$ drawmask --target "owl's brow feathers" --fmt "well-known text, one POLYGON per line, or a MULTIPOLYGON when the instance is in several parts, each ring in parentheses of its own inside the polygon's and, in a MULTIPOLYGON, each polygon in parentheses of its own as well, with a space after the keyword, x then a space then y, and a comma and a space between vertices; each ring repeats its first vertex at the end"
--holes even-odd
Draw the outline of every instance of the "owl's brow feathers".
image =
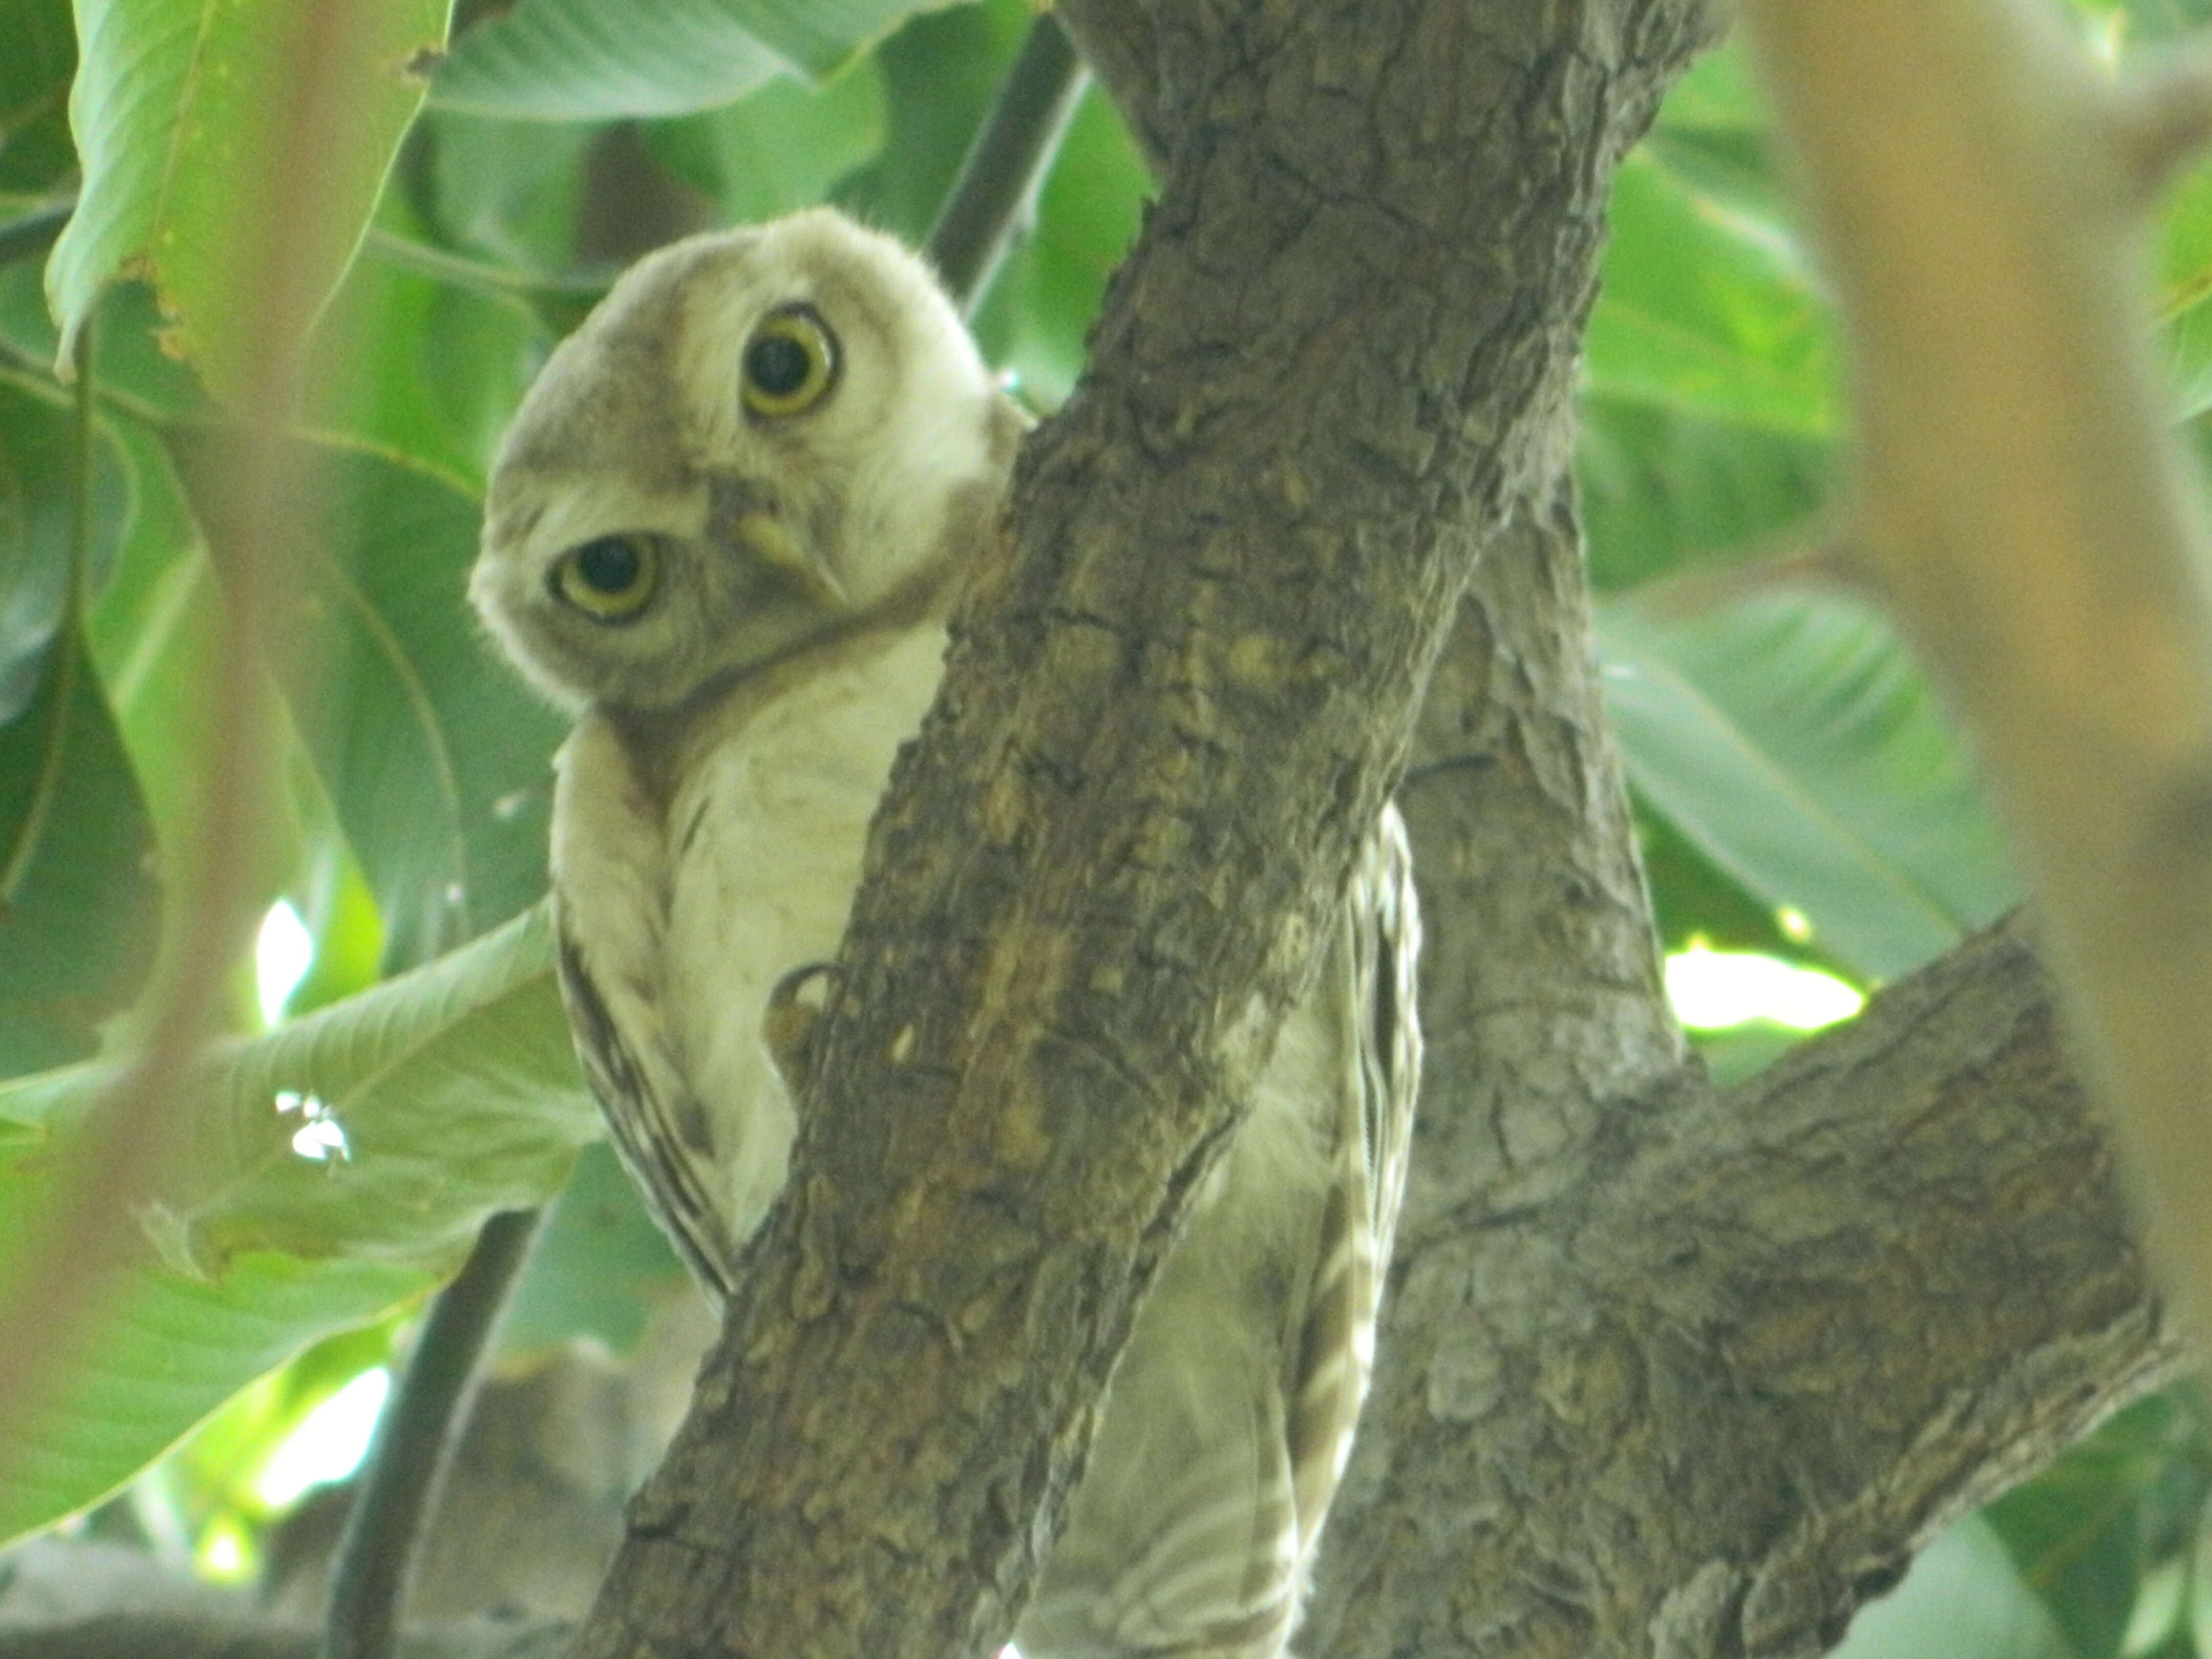
MULTIPOLYGON (((726 289, 699 276, 719 268, 738 271, 758 257, 759 232, 705 246, 673 251, 634 273, 619 304, 586 325, 603 362, 602 373, 556 387, 556 402, 526 430, 507 461, 525 471, 544 473, 603 470, 611 434, 626 439, 625 464, 650 487, 673 493, 697 484, 707 471, 679 408, 660 392, 680 371, 701 309, 715 304, 726 289)), ((872 273, 843 246, 827 240, 808 251, 807 276, 767 300, 762 315, 793 302, 814 306, 849 351, 857 333, 888 348, 900 338, 899 317, 870 282, 872 273)))

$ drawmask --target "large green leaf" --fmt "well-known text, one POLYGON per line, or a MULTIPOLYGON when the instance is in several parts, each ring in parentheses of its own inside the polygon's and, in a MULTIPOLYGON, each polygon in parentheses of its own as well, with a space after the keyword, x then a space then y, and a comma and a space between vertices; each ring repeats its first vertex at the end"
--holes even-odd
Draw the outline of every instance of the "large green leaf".
POLYGON ((1833 482, 1836 435, 1829 320, 1807 276, 1770 166, 1764 119, 1735 46, 1705 57, 1668 96, 1649 141, 1625 169, 1610 210, 1613 232, 1592 325, 1577 462, 1595 580, 1602 587, 1620 587, 1759 553, 1804 526, 1833 482))
POLYGON ((1631 155, 1618 174, 1608 214, 1612 232, 1587 340, 1586 380, 1592 391, 1738 424, 1756 425, 1820 439, 1832 434, 1838 416, 1834 346, 1826 311, 1790 248, 1778 242, 1770 227, 1744 222, 1712 198, 1700 195, 1645 152, 1631 155))
POLYGON ((647 142, 653 155, 679 179, 714 204, 716 219, 726 223, 758 223, 822 200, 834 184, 880 151, 886 132, 885 88, 874 58, 860 61, 824 85, 813 88, 789 77, 773 80, 738 102, 708 112, 653 125, 647 130, 647 142))
MULTIPOLYGON (((77 624, 69 620, 76 443, 70 411, 31 385, 0 380, 0 877, 15 884, 0 899, 0 1076, 82 1059, 97 1047, 101 1024, 135 998, 153 955, 158 907, 148 812, 77 624)), ((107 434, 93 429, 88 586, 106 574, 128 513, 128 479, 107 434)))
POLYGON ((428 166, 416 169, 420 212, 441 240, 518 273, 564 271, 575 261, 585 159, 601 129, 574 124, 555 125, 483 117, 434 107, 426 112, 421 131, 428 153, 428 166))
MULTIPOLYGON (((159 307, 152 290, 141 282, 125 281, 115 284, 104 297, 98 311, 98 362, 96 377, 103 406, 128 411, 142 418, 163 422, 204 416, 210 404, 193 370, 161 350, 159 307)), ((49 393, 54 391, 53 367, 61 350, 61 337, 50 313, 38 265, 28 261, 0 270, 0 364, 11 365, 25 378, 34 378, 49 393)))
POLYGON ((684 114, 732 102, 782 73, 827 79, 868 42, 918 9, 914 0, 635 0, 616 5, 603 0, 522 0, 464 32, 434 80, 433 100, 443 107, 544 120, 572 120, 684 114))
POLYGON ((1680 412, 1660 404, 1591 393, 1583 399, 1583 430, 1576 461, 1594 582, 1602 590, 1624 588, 1682 572, 1729 564, 1807 532, 1834 482, 1838 462, 1831 443, 1800 434, 1680 412))
POLYGON ((327 293, 354 253, 400 137, 422 98, 418 64, 442 46, 447 0, 407 0, 303 7, 289 0, 76 0, 81 64, 69 108, 84 177, 76 210, 47 264, 47 294, 67 335, 82 325, 108 284, 125 274, 150 277, 173 320, 173 340, 220 387, 238 385, 264 340, 265 316, 252 296, 239 291, 274 213, 283 211, 312 293, 327 293), (308 61, 335 87, 310 185, 285 199, 273 183, 302 137, 295 107, 308 61))
POLYGON ((1725 204, 1747 228, 1755 228, 1785 244, 1795 240, 1788 225, 1790 209, 1778 175, 1765 106, 1750 70, 1745 44, 1740 35, 1702 56, 1668 92, 1644 144, 1645 152, 1707 202, 1725 204))
MULTIPOLYGON (((227 1042, 178 1085, 176 1112, 190 1127, 142 1219, 167 1263, 198 1277, 221 1278, 239 1255, 270 1249, 310 1259, 339 1255, 436 1269, 457 1261, 489 1212, 542 1201, 565 1180, 577 1150, 600 1133, 597 1111, 580 1080, 550 969, 550 924, 536 909, 437 962, 255 1038, 227 1042), (315 1135, 343 1139, 342 1155, 315 1156, 315 1135)), ((0 1087, 0 1118, 40 1129, 64 1165, 113 1068, 90 1066, 25 1078, 0 1087)))
POLYGON ((333 300, 318 333, 319 358, 307 420, 317 429, 393 453, 480 489, 489 456, 544 351, 545 331, 521 292, 441 277, 424 254, 426 230, 399 191, 388 192, 369 240, 333 300))
MULTIPOLYGON (((46 1395, 0 1427, 0 1545, 94 1505, 145 1468, 239 1389, 322 1336, 357 1327, 430 1287, 435 1275, 422 1268, 357 1261, 308 1261, 268 1253, 240 1258, 222 1281, 202 1284, 153 1264, 141 1264, 100 1279, 97 1298, 75 1308, 43 1369, 49 1383, 46 1395)), ((0 1237, 9 1237, 21 1212, 9 1175, 0 1170, 0 1237)))
POLYGON ((1601 605, 1597 629, 1609 712, 1638 795, 1730 876, 1770 903, 1802 911, 1819 946, 1867 978, 1889 979, 1917 965, 2003 909, 2016 890, 2000 840, 1961 750, 1888 629, 1869 610, 1838 594, 1767 593, 1723 611, 1666 622, 1624 600, 1601 605))
POLYGON ((2185 177, 2171 194, 2163 219, 2160 257, 2161 343, 2184 419, 2212 409, 2212 168, 2200 167, 2185 177))
MULTIPOLYGON (((73 417, 56 388, 34 380, 0 376, 0 723, 17 718, 44 676, 48 650, 66 606, 72 563, 74 450, 73 417)), ((100 434, 93 446, 92 513, 87 551, 90 585, 102 582, 112 562, 125 513, 126 492, 112 445, 100 434)))
MULTIPOLYGON (((166 1161, 155 1200, 136 1218, 116 1213, 113 1229, 146 1228, 158 1253, 99 1279, 73 1310, 70 1340, 47 1360, 52 1404, 1 1429, 0 1536, 46 1522, 90 1504, 175 1440, 228 1395, 310 1341, 362 1322, 453 1269, 489 1212, 542 1202, 563 1183, 579 1148, 599 1134, 599 1115, 579 1081, 550 975, 548 926, 535 912, 431 965, 256 1040, 228 1045, 178 1088, 182 1143, 166 1161), (347 1155, 318 1160, 301 1155, 295 1140, 312 1122, 337 1126, 347 1155)), ((83 1124, 110 1073, 88 1066, 0 1087, 0 1121, 15 1127, 0 1150, 0 1269, 24 1261, 84 1140, 83 1124)))
POLYGON ((476 626, 465 592, 480 528, 478 503, 463 487, 431 471, 373 452, 316 445, 311 460, 319 483, 319 532, 296 552, 301 589, 295 613, 281 620, 270 647, 302 738, 374 894, 386 929, 389 966, 414 965, 520 909, 543 893, 550 786, 549 760, 563 724, 527 692, 476 626))

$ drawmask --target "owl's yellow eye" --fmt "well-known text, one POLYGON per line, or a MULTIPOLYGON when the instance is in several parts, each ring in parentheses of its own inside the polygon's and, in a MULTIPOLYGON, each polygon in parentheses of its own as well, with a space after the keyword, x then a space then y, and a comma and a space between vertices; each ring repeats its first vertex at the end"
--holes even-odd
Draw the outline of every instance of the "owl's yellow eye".
POLYGON ((819 401, 835 381, 838 366, 836 343, 827 327, 809 307, 793 307, 769 315, 757 326, 744 349, 741 362, 740 396, 745 408, 757 416, 778 418, 802 412, 819 401))
POLYGON ((641 611, 654 595, 659 572, 659 554, 652 540, 640 535, 608 535, 582 544, 565 554, 555 568, 552 581, 557 596, 599 622, 625 622, 641 611))

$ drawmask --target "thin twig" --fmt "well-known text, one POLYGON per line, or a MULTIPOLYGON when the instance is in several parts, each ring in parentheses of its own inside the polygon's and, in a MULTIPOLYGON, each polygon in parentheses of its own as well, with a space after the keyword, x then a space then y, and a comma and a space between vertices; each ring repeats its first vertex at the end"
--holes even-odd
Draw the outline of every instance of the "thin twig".
POLYGON ((544 1209, 496 1213, 486 1223, 465 1267, 434 1302, 392 1403, 380 1423, 334 1562, 325 1638, 325 1659, 388 1659, 396 1650, 404 1598, 447 1470, 467 1421, 481 1360, 536 1235, 544 1209))
POLYGON ((1036 198, 1088 79, 1063 29, 1049 13, 1036 17, 983 125, 973 143, 926 245, 926 252, 964 315, 973 315, 1017 234, 1030 217, 1036 198))

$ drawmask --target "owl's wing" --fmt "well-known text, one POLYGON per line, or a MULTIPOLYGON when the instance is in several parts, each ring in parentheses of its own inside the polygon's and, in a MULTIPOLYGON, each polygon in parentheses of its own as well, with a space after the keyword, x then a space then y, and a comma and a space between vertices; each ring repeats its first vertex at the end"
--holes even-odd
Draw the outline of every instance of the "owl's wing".
POLYGON ((732 1250, 714 1202, 716 1164, 707 1117, 671 1050, 661 1000, 659 849, 663 840, 620 742, 599 718, 586 714, 557 757, 551 864, 558 979, 581 1066, 608 1125, 611 1140, 652 1215, 709 1297, 726 1301, 731 1289, 732 1250))
POLYGON ((1405 1181, 1421 1059, 1417 997, 1420 926, 1405 826, 1395 805, 1387 804, 1361 850, 1345 906, 1340 949, 1322 970, 1334 979, 1317 994, 1336 998, 1343 1068, 1334 1152, 1336 1174, 1325 1204, 1318 1265, 1285 1391, 1291 1472, 1300 1558, 1308 1559, 1346 1461, 1371 1370, 1376 1320, 1405 1181))
MULTIPOLYGON (((680 1079, 672 1065, 653 1063, 627 1038, 607 997, 594 981, 582 947, 564 925, 558 931, 557 975, 581 1067, 609 1127, 611 1139, 650 1212, 703 1289, 718 1302, 726 1301, 732 1291, 730 1250, 714 1206, 709 1184, 712 1152, 702 1134, 684 1133, 680 1079)), ((696 1127, 702 1121, 696 1105, 688 1115, 696 1127)))

